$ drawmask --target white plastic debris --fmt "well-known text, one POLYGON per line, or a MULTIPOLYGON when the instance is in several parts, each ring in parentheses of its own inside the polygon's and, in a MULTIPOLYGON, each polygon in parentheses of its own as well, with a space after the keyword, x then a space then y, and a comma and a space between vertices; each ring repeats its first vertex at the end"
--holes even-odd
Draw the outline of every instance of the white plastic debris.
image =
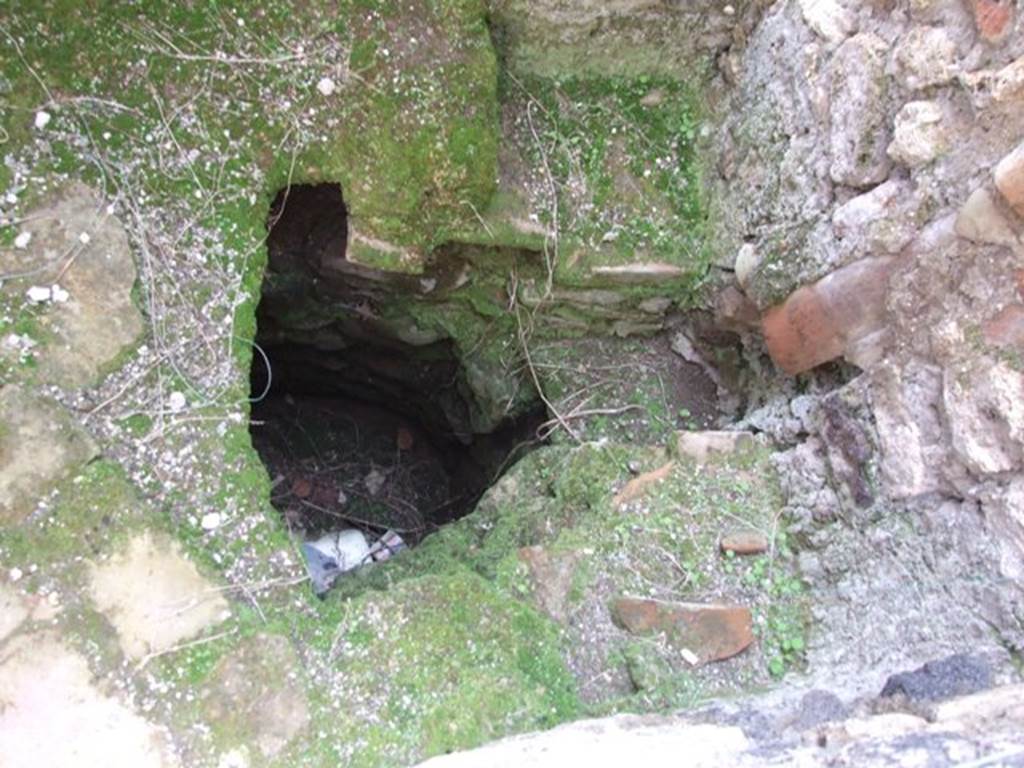
POLYGON ((20 249, 25 249, 31 241, 33 233, 26 231, 20 233, 15 237, 14 244, 15 248, 20 249))
POLYGON ((173 413, 177 413, 181 411, 186 407, 187 401, 185 395, 179 391, 174 391, 168 396, 167 405, 168 409, 173 413))
POLYGON ((316 540, 303 542, 302 549, 315 593, 319 595, 324 594, 342 573, 355 569, 371 560, 370 548, 363 533, 356 529, 346 529, 341 531, 329 533, 316 540))
POLYGON ((86 232, 82 232, 79 236, 79 240, 81 244, 86 245, 91 241, 90 235, 86 232))
POLYGON ((371 549, 371 555, 375 561, 380 562, 387 560, 398 552, 406 548, 405 542, 395 531, 389 530, 375 542, 371 549))
POLYGON ((316 85, 318 91, 325 96, 330 96, 336 91, 336 83, 330 77, 322 77, 316 85))
POLYGON ((63 303, 67 301, 70 295, 68 291, 55 283, 50 289, 50 297, 52 301, 59 303, 63 303))
POLYGON ((376 496, 383 487, 386 481, 386 475, 374 467, 364 478, 364 483, 371 496, 376 496))
POLYGON ((10 569, 8 574, 10 582, 15 583, 19 581, 24 575, 22 570, 18 567, 14 567, 10 569))
POLYGON ((51 300, 51 290, 49 287, 41 286, 32 286, 27 290, 26 295, 29 301, 33 303, 39 304, 47 302, 51 300))
POLYGON ((687 648, 683 648, 681 651, 681 654, 684 660, 691 666, 696 666, 699 662, 699 658, 694 652, 687 648))
POLYGON ((220 526, 222 519, 220 514, 215 512, 204 514, 200 522, 201 528, 206 531, 210 531, 214 530, 220 526))
POLYGON ((36 129, 42 130, 51 122, 51 115, 45 111, 38 111, 35 116, 34 123, 36 129))

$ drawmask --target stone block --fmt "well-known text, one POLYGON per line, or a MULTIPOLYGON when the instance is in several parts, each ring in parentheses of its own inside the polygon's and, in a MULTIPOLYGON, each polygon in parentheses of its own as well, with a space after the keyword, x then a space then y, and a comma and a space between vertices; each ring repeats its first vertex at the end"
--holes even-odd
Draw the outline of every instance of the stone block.
POLYGON ((956 234, 973 242, 984 244, 1014 246, 1019 242, 1018 236, 1007 217, 1000 209, 993 195, 987 189, 981 188, 971 194, 958 213, 955 223, 956 234))
POLYGON ((183 556, 177 543, 167 537, 146 532, 130 541, 126 550, 103 563, 91 567, 89 577, 89 593, 98 610, 106 615, 117 631, 122 649, 127 656, 137 660, 171 647, 180 642, 194 637, 207 628, 225 619, 229 614, 228 604, 215 587, 201 576, 195 566, 183 556))
POLYGON ((755 439, 753 433, 744 431, 682 431, 677 433, 676 446, 678 456, 692 458, 699 462, 703 462, 715 454, 729 454, 741 450, 752 447, 755 439))
POLYGON ((998 163, 994 172, 995 184, 1001 195, 1020 217, 1024 217, 1024 143, 1021 143, 998 163))
POLYGON ((830 176, 835 183, 856 188, 866 188, 884 181, 888 175, 891 163, 885 151, 889 142, 888 117, 885 101, 888 89, 888 79, 885 71, 889 45, 874 34, 862 33, 846 40, 839 48, 830 65, 830 151, 831 155, 830 176))
POLYGON ((893 140, 887 148, 887 153, 894 161, 910 168, 914 168, 928 164, 945 152, 948 147, 948 130, 944 120, 944 113, 940 104, 933 101, 916 101, 907 103, 898 113, 895 120, 893 140))
POLYGON ((39 397, 15 385, 8 385, 0 389, 0 512, 0 523, 18 522, 31 512, 41 497, 85 463, 97 455, 97 448, 87 433, 59 404, 39 397))
POLYGON ((808 26, 820 37, 832 44, 839 44, 855 30, 857 21, 855 15, 836 0, 800 0, 799 5, 804 19, 808 26))
POLYGON ((957 52, 956 43, 942 27, 920 26, 911 29, 899 42, 893 57, 902 83, 909 90, 917 90, 947 83, 954 77, 956 71, 955 62, 957 52))
POLYGON ((75 183, 60 191, 46 203, 28 214, 24 232, 31 235, 27 249, 0 249, 0 271, 23 271, 47 265, 34 279, 38 288, 59 283, 63 301, 44 301, 40 324, 54 337, 36 353, 42 377, 63 387, 73 388, 93 384, 127 347, 134 343, 143 331, 142 315, 130 296, 137 276, 127 233, 120 221, 110 212, 104 199, 89 187, 75 183))

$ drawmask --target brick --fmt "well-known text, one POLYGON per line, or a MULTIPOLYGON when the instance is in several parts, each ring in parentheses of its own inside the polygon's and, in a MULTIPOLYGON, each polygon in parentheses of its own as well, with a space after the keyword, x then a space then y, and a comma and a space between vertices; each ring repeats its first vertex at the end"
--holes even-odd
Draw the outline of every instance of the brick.
POLYGON ((862 259, 834 272, 812 285, 798 289, 785 302, 768 310, 762 318, 762 329, 770 356, 780 369, 791 375, 805 371, 846 354, 866 338, 878 338, 886 327, 885 306, 889 278, 894 262, 892 258, 881 257, 862 259))
POLYGON ((840 329, 835 325, 822 298, 814 286, 799 288, 782 304, 768 310, 762 318, 762 329, 769 352, 775 364, 786 373, 793 375, 810 369, 842 355, 843 343, 840 329))
POLYGON ((1012 0, 972 0, 975 23, 978 33, 985 41, 993 43, 1002 42, 1013 27, 1014 13, 1012 0))
POLYGON ((720 548, 724 553, 732 552, 738 555, 758 555, 768 550, 769 541, 761 532, 749 530, 735 530, 726 532, 720 540, 720 548))

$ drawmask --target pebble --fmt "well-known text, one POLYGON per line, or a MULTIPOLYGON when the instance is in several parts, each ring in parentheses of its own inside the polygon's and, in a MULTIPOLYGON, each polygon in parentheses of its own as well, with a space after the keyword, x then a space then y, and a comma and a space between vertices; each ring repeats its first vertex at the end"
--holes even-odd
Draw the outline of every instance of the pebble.
POLYGON ((187 401, 185 395, 179 391, 171 392, 168 398, 167 405, 170 411, 176 413, 181 411, 185 408, 187 401))
POLYGON ((41 130, 45 128, 51 120, 51 115, 45 111, 40 111, 35 114, 34 124, 37 129, 41 130))
POLYGON ((30 302, 38 304, 50 301, 51 297, 51 289, 43 286, 32 286, 27 290, 26 295, 30 302))
POLYGON ((221 522, 221 516, 219 513, 214 512, 203 515, 200 524, 203 530, 208 531, 214 530, 220 526, 221 522))
POLYGON ((26 249, 32 238, 32 232, 22 232, 17 235, 14 241, 15 248, 20 249, 26 249))
POLYGON ((316 86, 318 91, 325 96, 330 96, 336 91, 336 83, 330 78, 326 77, 320 79, 316 86))
POLYGON ((19 581, 24 575, 22 570, 18 567, 14 567, 10 569, 8 574, 10 582, 15 583, 19 581))
POLYGON ((300 499, 306 499, 311 495, 313 490, 311 482, 305 478, 298 478, 292 483, 291 491, 293 495, 300 499))

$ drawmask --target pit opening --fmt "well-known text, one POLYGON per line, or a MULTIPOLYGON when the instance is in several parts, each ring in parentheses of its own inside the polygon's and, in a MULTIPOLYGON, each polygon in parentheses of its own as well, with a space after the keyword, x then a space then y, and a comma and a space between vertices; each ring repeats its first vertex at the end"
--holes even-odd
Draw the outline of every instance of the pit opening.
POLYGON ((339 185, 296 185, 278 193, 268 216, 268 264, 257 314, 257 343, 268 359, 255 355, 251 379, 253 403, 250 429, 253 442, 273 481, 272 500, 291 530, 309 540, 328 532, 357 527, 371 541, 392 530, 413 546, 432 531, 467 514, 494 480, 531 446, 537 428, 547 417, 543 407, 532 407, 483 434, 474 431, 464 369, 450 340, 410 343, 381 321, 379 310, 388 302, 412 300, 408 277, 393 277, 344 261, 348 235, 347 211, 339 185))

